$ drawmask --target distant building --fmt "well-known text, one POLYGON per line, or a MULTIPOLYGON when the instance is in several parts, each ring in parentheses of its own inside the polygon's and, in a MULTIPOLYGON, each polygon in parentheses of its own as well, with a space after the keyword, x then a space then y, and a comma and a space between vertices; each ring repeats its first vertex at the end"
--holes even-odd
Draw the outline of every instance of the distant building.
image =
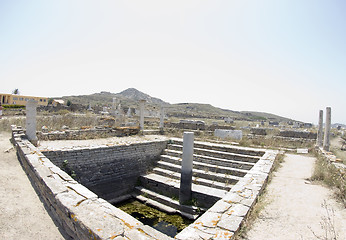
POLYGON ((52 101, 52 105, 55 107, 60 105, 64 105, 65 103, 65 101, 61 99, 55 99, 52 101))
POLYGON ((46 97, 41 97, 27 96, 12 94, 4 94, 0 93, 0 103, 3 105, 22 105, 26 106, 27 101, 31 99, 37 101, 39 106, 47 106, 48 104, 48 98, 46 97))

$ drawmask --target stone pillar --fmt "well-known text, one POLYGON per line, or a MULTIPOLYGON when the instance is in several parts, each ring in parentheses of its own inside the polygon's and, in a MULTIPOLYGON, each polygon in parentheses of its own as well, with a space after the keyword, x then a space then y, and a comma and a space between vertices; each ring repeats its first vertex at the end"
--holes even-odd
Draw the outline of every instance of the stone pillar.
POLYGON ((115 116, 116 115, 117 105, 117 99, 115 98, 113 98, 112 110, 111 115, 115 116))
POLYGON ((194 140, 194 133, 192 132, 184 132, 183 143, 183 153, 181 171, 180 189, 179 194, 179 200, 180 204, 185 204, 189 201, 191 200, 191 196, 192 178, 193 156, 194 140))
POLYGON ((160 123, 159 127, 161 132, 163 131, 164 125, 164 108, 161 104, 160 113, 160 123))
POLYGON ((323 132, 323 110, 320 110, 319 113, 319 117, 318 130, 317 137, 316 146, 321 147, 323 146, 323 140, 322 142, 323 132))
POLYGON ((130 118, 132 114, 131 113, 131 108, 128 108, 127 115, 128 118, 130 118))
POLYGON ((146 101, 147 100, 140 100, 140 130, 143 131, 144 129, 144 105, 146 101))
POLYGON ((37 125, 36 121, 37 109, 36 111, 37 106, 37 102, 31 99, 27 102, 26 107, 26 136, 27 136, 29 141, 31 141, 37 147, 38 139, 36 135, 36 125, 37 125))
POLYGON ((329 151, 330 143, 330 138, 331 122, 331 107, 327 107, 326 110, 326 116, 325 131, 324 138, 323 149, 327 151, 329 151))

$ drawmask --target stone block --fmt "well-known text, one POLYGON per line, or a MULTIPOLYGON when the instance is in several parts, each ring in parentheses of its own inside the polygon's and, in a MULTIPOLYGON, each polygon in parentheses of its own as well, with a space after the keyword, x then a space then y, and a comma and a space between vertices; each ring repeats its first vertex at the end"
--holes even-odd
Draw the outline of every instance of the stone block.
POLYGON ((224 229, 228 230, 232 232, 236 232, 240 227, 241 223, 243 219, 243 217, 241 217, 233 215, 229 215, 225 214, 225 216, 224 214, 218 223, 217 226, 223 229, 224 229))
POLYGON ((219 129, 215 129, 214 134, 214 136, 218 137, 222 139, 228 138, 236 140, 241 140, 242 138, 242 131, 240 130, 229 130, 219 129))
POLYGON ((216 226, 220 219, 222 214, 220 213, 212 212, 208 211, 205 213, 200 217, 199 216, 198 220, 193 224, 197 226, 199 225, 211 228, 216 227, 216 226))
POLYGON ((181 231, 180 233, 175 236, 175 239, 184 240, 201 239, 213 239, 213 234, 210 234, 202 231, 198 229, 193 227, 191 225, 181 231))
POLYGON ((236 216, 242 217, 246 216, 250 209, 249 207, 241 204, 234 204, 231 208, 227 210, 226 214, 236 216))
POLYGON ((232 205, 231 203, 221 200, 217 201, 208 211, 209 212, 219 213, 223 213, 227 211, 232 205))
POLYGON ((74 191, 78 194, 88 199, 97 198, 98 196, 87 188, 80 184, 76 183, 67 183, 65 186, 70 189, 74 191))

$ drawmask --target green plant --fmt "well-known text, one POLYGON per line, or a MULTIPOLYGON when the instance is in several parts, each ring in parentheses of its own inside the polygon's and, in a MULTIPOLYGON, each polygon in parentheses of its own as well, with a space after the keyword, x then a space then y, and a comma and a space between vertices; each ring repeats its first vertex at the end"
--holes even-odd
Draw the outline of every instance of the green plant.
POLYGON ((69 165, 69 164, 68 160, 64 160, 62 164, 62 169, 69 175, 74 179, 76 179, 76 177, 77 177, 75 172, 69 165))
POLYGON ((25 109, 25 105, 3 105, 3 108, 6 109, 25 109))

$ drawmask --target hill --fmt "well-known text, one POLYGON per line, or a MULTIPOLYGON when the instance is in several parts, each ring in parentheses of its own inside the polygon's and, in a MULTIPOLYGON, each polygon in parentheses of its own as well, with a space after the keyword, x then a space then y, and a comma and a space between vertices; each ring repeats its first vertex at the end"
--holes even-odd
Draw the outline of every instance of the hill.
POLYGON ((130 88, 118 93, 112 93, 104 91, 90 95, 70 96, 66 96, 62 97, 65 101, 69 100, 74 104, 88 105, 90 104, 92 108, 99 110, 105 106, 112 107, 113 98, 117 98, 120 102, 123 108, 138 108, 138 104, 139 100, 143 99, 147 101, 146 108, 153 110, 158 110, 161 105, 164 105, 168 116, 180 118, 198 118, 221 119, 227 117, 229 117, 235 120, 262 121, 260 120, 269 121, 277 121, 282 122, 293 121, 293 120, 272 114, 260 112, 255 112, 245 111, 241 112, 215 107, 209 104, 189 103, 170 104, 158 98, 153 97, 134 88, 130 88))

